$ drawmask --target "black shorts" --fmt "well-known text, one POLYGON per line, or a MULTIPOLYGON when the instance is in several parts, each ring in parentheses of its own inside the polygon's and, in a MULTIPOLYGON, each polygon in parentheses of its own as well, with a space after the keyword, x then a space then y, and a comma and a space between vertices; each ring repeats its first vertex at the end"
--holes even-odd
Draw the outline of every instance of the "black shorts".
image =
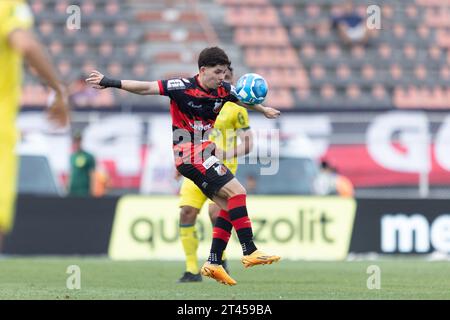
POLYGON ((218 159, 214 157, 217 161, 213 159, 207 159, 203 164, 189 164, 183 163, 178 166, 177 169, 183 176, 193 181, 206 196, 211 199, 216 195, 221 188, 234 178, 233 173, 222 163, 218 159))

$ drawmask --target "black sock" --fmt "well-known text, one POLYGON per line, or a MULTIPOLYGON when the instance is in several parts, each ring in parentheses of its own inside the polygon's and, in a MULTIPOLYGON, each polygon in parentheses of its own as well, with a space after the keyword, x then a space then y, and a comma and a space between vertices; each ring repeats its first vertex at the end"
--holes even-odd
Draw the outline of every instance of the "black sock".
POLYGON ((213 228, 213 238, 211 247, 210 254, 208 261, 213 264, 222 264, 222 256, 225 249, 229 240, 231 234, 232 226, 231 222, 229 220, 229 216, 227 211, 221 210, 213 228))

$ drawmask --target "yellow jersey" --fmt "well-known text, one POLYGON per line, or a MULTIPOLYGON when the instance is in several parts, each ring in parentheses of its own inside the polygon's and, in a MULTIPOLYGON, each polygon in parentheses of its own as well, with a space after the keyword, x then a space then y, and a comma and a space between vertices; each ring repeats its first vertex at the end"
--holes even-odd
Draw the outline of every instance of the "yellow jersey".
POLYGON ((22 56, 9 45, 9 36, 15 29, 30 29, 33 24, 33 18, 31 10, 24 0, 1 0, 0 3, 0 131, 7 135, 11 134, 15 134, 15 126, 16 116, 20 101, 22 74, 22 56))
MULTIPOLYGON (((242 129, 244 130, 249 129, 249 119, 247 109, 232 102, 226 102, 222 108, 217 118, 213 129, 210 135, 209 139, 215 143, 217 147, 225 151, 235 148, 237 145, 237 130, 242 129)), ((224 163, 233 173, 237 168, 237 158, 234 158, 224 161, 224 163)))

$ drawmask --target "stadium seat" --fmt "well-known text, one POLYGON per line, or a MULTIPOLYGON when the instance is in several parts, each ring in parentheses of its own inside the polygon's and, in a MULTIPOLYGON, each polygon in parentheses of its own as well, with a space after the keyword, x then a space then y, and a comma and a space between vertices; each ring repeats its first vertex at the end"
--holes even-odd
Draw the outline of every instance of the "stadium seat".
POLYGON ((61 55, 64 51, 64 47, 61 41, 57 40, 54 40, 50 43, 49 48, 51 55, 57 57, 61 55))
POLYGON ((264 27, 277 27, 279 24, 278 16, 276 11, 274 8, 266 6, 257 7, 235 6, 233 7, 227 7, 225 15, 225 20, 228 25, 235 27, 241 26, 264 27))
MULTIPOLYGON (((61 75, 65 78, 68 78, 71 73, 72 69, 72 68, 71 64, 69 60, 61 60, 57 65, 58 70, 61 75)), ((90 70, 92 70, 91 68, 90 70)))
POLYGON ((313 79, 325 79, 326 75, 326 71, 324 67, 322 65, 316 64, 311 67, 310 78, 313 79))
POLYGON ((349 79, 351 77, 352 73, 351 69, 346 65, 345 64, 341 64, 337 66, 336 70, 336 74, 339 79, 344 81, 345 80, 349 79))
POLYGON ((38 15, 45 11, 45 5, 43 1, 44 0, 36 0, 31 3, 31 7, 33 12, 38 15))
POLYGON ((81 5, 81 10, 84 16, 85 15, 89 16, 91 15, 95 12, 96 8, 95 2, 91 0, 84 0, 81 5))
POLYGON ((414 72, 415 78, 421 81, 424 81, 427 77, 427 70, 425 66, 421 64, 420 64, 415 67, 414 72))
POLYGON ((361 99, 361 91, 358 85, 354 84, 350 84, 346 89, 346 96, 349 101, 355 101, 361 99))
POLYGON ((326 84, 322 86, 320 90, 321 97, 325 100, 332 100, 336 95, 336 91, 333 85, 326 84))
POLYGON ((75 43, 73 49, 74 54, 78 56, 85 56, 88 51, 88 47, 87 43, 81 40, 75 43))
POLYGON ((108 1, 105 5, 104 9, 106 14, 110 15, 111 16, 118 15, 120 12, 120 7, 117 1, 108 1))
POLYGON ((281 109, 290 109, 294 107, 294 99, 292 93, 287 89, 274 89, 270 90, 265 101, 265 105, 281 109))
POLYGON ((361 71, 361 75, 363 79, 368 80, 372 80, 376 78, 376 71, 372 64, 366 64, 362 67, 361 71))
POLYGON ((103 34, 104 30, 104 25, 100 22, 92 22, 89 27, 89 31, 91 36, 94 37, 98 38, 99 37, 103 34))
POLYGON ((69 3, 67 0, 62 0, 60 1, 55 1, 54 6, 54 11, 59 14, 64 15, 66 14, 66 11, 70 4, 69 3))
POLYGON ((23 92, 21 96, 21 105, 30 106, 40 106, 47 105, 48 98, 49 92, 43 87, 39 85, 33 85, 29 84, 24 86, 22 90, 23 92))
POLYGON ((383 85, 379 84, 374 84, 372 87, 371 94, 373 99, 378 103, 382 103, 386 106, 388 106, 389 105, 385 102, 389 101, 389 97, 388 93, 383 85))
POLYGON ((114 47, 110 41, 102 41, 98 49, 99 53, 101 57, 106 59, 111 57, 112 56, 114 51, 114 47))
POLYGON ((114 27, 114 31, 117 36, 122 37, 126 37, 129 31, 129 27, 127 22, 123 21, 118 21, 116 25, 114 27))
POLYGON ((450 69, 448 65, 441 67, 439 74, 440 79, 445 82, 448 81, 449 81, 450 84, 450 69))

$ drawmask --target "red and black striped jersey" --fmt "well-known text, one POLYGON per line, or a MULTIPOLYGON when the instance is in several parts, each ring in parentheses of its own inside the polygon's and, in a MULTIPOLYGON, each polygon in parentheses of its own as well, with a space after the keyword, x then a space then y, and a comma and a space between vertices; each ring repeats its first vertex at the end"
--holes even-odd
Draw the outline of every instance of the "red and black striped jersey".
POLYGON ((172 126, 174 133, 174 137, 173 141, 174 145, 184 142, 179 133, 175 134, 175 130, 181 129, 193 139, 196 137, 204 137, 206 132, 213 128, 216 119, 224 103, 228 101, 234 102, 238 101, 234 88, 230 83, 224 82, 217 89, 211 90, 206 89, 201 86, 198 80, 198 75, 191 78, 183 78, 158 81, 160 94, 170 97, 170 109, 172 120, 172 126))

